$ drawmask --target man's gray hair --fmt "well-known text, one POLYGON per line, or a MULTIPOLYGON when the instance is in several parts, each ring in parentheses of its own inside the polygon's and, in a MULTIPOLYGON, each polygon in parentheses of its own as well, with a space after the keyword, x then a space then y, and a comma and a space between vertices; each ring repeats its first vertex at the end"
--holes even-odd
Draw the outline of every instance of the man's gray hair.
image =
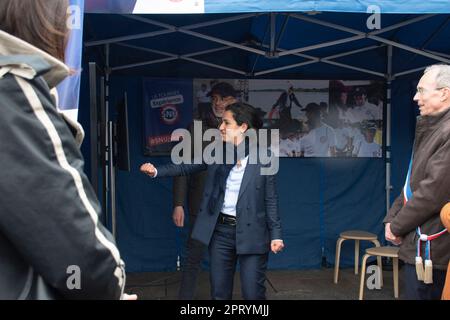
POLYGON ((443 88, 445 87, 450 88, 450 65, 444 64, 436 64, 427 67, 424 72, 425 75, 427 72, 437 70, 436 81, 436 88, 443 88))

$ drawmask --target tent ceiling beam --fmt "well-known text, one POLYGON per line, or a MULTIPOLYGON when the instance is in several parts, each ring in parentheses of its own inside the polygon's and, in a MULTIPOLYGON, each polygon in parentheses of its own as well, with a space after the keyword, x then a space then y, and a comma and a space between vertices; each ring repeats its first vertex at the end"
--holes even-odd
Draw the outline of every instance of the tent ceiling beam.
POLYGON ((368 69, 362 68, 357 67, 346 64, 341 63, 333 61, 327 59, 323 59, 322 61, 329 64, 357 71, 370 74, 384 78, 386 77, 386 75, 382 73, 376 72, 368 69))
POLYGON ((200 55, 202 55, 206 54, 213 53, 230 49, 232 49, 232 47, 228 46, 221 46, 221 47, 205 50, 200 51, 187 54, 182 55, 182 57, 192 57, 200 55))
POLYGON ((227 67, 212 63, 207 62, 200 60, 187 57, 180 57, 180 59, 189 61, 195 63, 204 65, 215 68, 224 70, 242 75, 247 75, 247 72, 232 68, 227 67))
MULTIPOLYGON (((173 54, 168 52, 152 49, 147 48, 139 46, 131 45, 123 43, 116 43, 116 45, 127 47, 148 52, 154 53, 171 57, 179 57, 179 55, 173 54)), ((223 47, 219 47, 211 49, 199 51, 183 55, 181 56, 186 57, 191 57, 206 54, 213 53, 230 49, 232 48, 228 46, 221 46, 223 47)))
POLYGON ((422 50, 424 50, 439 34, 446 28, 450 21, 450 17, 448 17, 444 22, 440 24, 439 28, 432 33, 423 44, 421 47, 422 50))
POLYGON ((358 49, 346 52, 333 55, 327 57, 327 59, 334 59, 339 58, 350 55, 354 54, 371 50, 378 49, 384 47, 386 47, 386 45, 382 44, 380 45, 376 44, 378 45, 374 45, 358 49))
POLYGON ((432 17, 434 15, 426 15, 418 17, 405 21, 393 25, 382 29, 373 31, 367 34, 361 31, 346 27, 333 23, 323 21, 318 19, 305 16, 298 14, 289 14, 294 18, 302 20, 315 24, 354 34, 355 36, 350 37, 324 43, 301 48, 293 49, 283 52, 278 55, 283 56, 289 54, 297 53, 306 51, 344 43, 348 42, 355 41, 365 38, 369 38, 372 36, 389 31, 403 27, 407 25, 421 21, 428 18, 432 17))
POLYGON ((345 43, 352 42, 365 38, 365 35, 356 35, 354 36, 337 40, 330 41, 322 43, 300 48, 286 50, 278 53, 278 56, 284 56, 313 50, 322 48, 341 44, 345 43))
POLYGON ((172 54, 164 51, 147 48, 139 46, 132 45, 124 43, 118 42, 120 43, 115 43, 115 45, 119 45, 118 46, 130 48, 147 52, 158 54, 170 57, 178 58, 179 57, 175 54, 172 54))
MULTIPOLYGON (((330 22, 326 22, 318 19, 306 16, 299 14, 290 14, 290 16, 300 20, 303 20, 311 23, 320 25, 342 31, 359 35, 366 35, 366 33, 362 31, 357 30, 330 22)), ((382 29, 372 31, 368 34, 376 35, 390 31, 415 23, 419 22, 432 17, 436 15, 428 14, 430 15, 422 15, 415 18, 400 22, 396 24, 382 28, 382 29)))
POLYGON ((137 63, 131 64, 126 65, 122 66, 113 67, 109 70, 113 71, 111 72, 115 71, 132 68, 137 67, 144 66, 166 62, 175 60, 179 59, 176 57, 167 57, 169 58, 164 58, 155 60, 137 63))
POLYGON ((197 32, 181 29, 177 30, 182 33, 190 35, 195 37, 225 45, 239 49, 257 54, 264 56, 266 56, 266 52, 255 48, 249 47, 236 43, 226 40, 202 34, 197 32))
MULTIPOLYGON (((322 21, 315 18, 308 17, 298 14, 291 14, 292 17, 309 22, 320 25, 343 31, 355 34, 356 36, 339 40, 337 41, 342 41, 349 40, 355 37, 368 38, 373 40, 405 50, 411 52, 433 59, 439 61, 446 63, 450 63, 450 60, 406 45, 377 36, 377 34, 383 33, 389 31, 403 27, 435 16, 431 14, 427 15, 423 15, 406 21, 401 22, 385 28, 367 33, 361 32, 361 31, 346 27, 334 23, 326 22, 322 21)), ((304 52, 306 47, 304 48, 299 48, 290 50, 287 52, 293 53, 300 52, 304 52)), ((286 52, 284 52, 279 55, 286 55, 286 52)), ((352 41, 360 40, 356 38, 352 41)), ((331 46, 332 44, 334 42, 329 42, 331 46)))
POLYGON ((299 63, 294 64, 280 67, 261 71, 254 73, 255 76, 259 76, 262 75, 276 72, 294 68, 311 64, 316 63, 320 61, 320 59, 316 58, 318 59, 306 61, 299 63))
POLYGON ((156 53, 167 56, 167 58, 165 58, 147 61, 119 66, 111 68, 111 71, 116 71, 131 68, 161 63, 177 60, 184 60, 199 64, 206 65, 215 68, 228 71, 242 75, 246 75, 247 73, 243 71, 237 69, 231 68, 216 64, 192 58, 193 57, 199 55, 231 49, 231 47, 222 47, 190 53, 185 55, 178 55, 171 53, 158 50, 155 50, 137 46, 120 43, 119 45, 149 52, 156 53))
POLYGON ((205 22, 193 24, 181 27, 177 27, 169 24, 162 23, 158 21, 140 16, 132 15, 122 15, 126 18, 162 27, 168 29, 175 29, 182 28, 188 30, 196 29, 204 27, 232 22, 242 20, 259 16, 265 14, 259 13, 254 13, 248 14, 237 15, 229 17, 212 20, 205 22))
MULTIPOLYGON (((429 50, 416 48, 377 36, 382 33, 400 28, 435 16, 431 14, 423 15, 377 30, 367 33, 330 22, 324 21, 301 14, 292 13, 282 14, 286 16, 277 39, 276 28, 276 13, 257 13, 255 14, 245 14, 179 27, 157 21, 140 16, 130 15, 122 15, 126 18, 161 27, 166 29, 157 31, 88 42, 84 45, 88 46, 86 47, 112 43, 167 56, 166 58, 114 67, 113 71, 147 65, 162 63, 180 59, 243 75, 253 75, 257 76, 294 68, 311 64, 321 62, 386 78, 386 74, 338 62, 332 60, 345 56, 382 47, 388 45, 445 63, 450 63, 450 55, 429 50), (269 14, 268 28, 270 32, 270 40, 269 45, 264 45, 264 38, 258 48, 250 46, 251 42, 236 43, 216 37, 193 31, 193 29, 255 17, 269 14), (192 58, 195 56, 230 49, 233 48, 243 50, 257 55, 255 65, 261 55, 270 58, 291 55, 302 57, 309 60, 285 66, 254 72, 255 66, 250 73, 244 71, 192 58), (346 32, 354 34, 350 37, 294 49, 282 49, 278 47, 290 17, 346 32), (157 36, 177 32, 224 45, 222 47, 180 55, 152 49, 129 45, 121 42, 157 36), (322 58, 304 54, 304 52, 360 40, 366 38, 379 42, 382 45, 375 45, 322 58)), ((397 73, 393 76, 397 77, 422 70, 422 67, 397 73)))
POLYGON ((276 27, 276 14, 274 13, 270 13, 270 53, 268 54, 274 53, 276 49, 275 46, 276 27))
POLYGON ((229 41, 219 38, 192 31, 190 30, 202 27, 217 24, 221 24, 233 21, 245 19, 261 15, 262 14, 245 14, 247 15, 242 15, 220 19, 217 19, 212 21, 190 25, 189 26, 179 27, 167 24, 162 24, 156 21, 149 19, 141 17, 135 17, 127 15, 125 17, 132 19, 138 20, 142 22, 163 27, 169 29, 174 32, 179 32, 185 34, 191 35, 191 36, 233 47, 235 48, 265 56, 267 52, 260 50, 256 49, 242 45, 229 41))
MULTIPOLYGON (((301 57, 311 60, 310 61, 294 64, 273 69, 265 70, 255 73, 255 76, 289 69, 309 64, 321 62, 337 66, 348 69, 355 70, 366 73, 382 77, 385 77, 385 75, 381 73, 367 69, 361 68, 356 67, 341 63, 336 62, 330 60, 337 58, 354 54, 362 52, 380 48, 386 46, 382 44, 383 45, 375 45, 362 48, 338 54, 333 55, 323 58, 316 57, 304 54, 299 53, 293 54, 301 57)), ((280 48, 281 51, 285 50, 280 48)))
POLYGON ((450 60, 450 54, 443 53, 434 51, 432 50, 426 49, 425 51, 439 56, 449 58, 450 60))
MULTIPOLYGON (((258 48, 269 47, 264 45, 265 40, 270 28, 270 22, 268 22, 264 32, 264 34, 262 38, 260 43, 257 43, 258 48)), ((251 69, 250 74, 253 74, 256 68, 256 66, 261 56, 262 55, 256 55, 255 60, 251 69)), ((257 42, 254 40, 252 40, 248 43, 252 43, 252 41, 254 45, 257 42)))
POLYGON ((416 68, 400 72, 393 75, 394 78, 398 78, 398 77, 413 73, 415 73, 423 70, 427 67, 425 66, 417 68, 416 68))
POLYGON ((279 34, 277 40, 275 47, 276 48, 278 48, 280 44, 282 38, 286 29, 289 19, 290 15, 288 14, 286 14, 279 34))
MULTIPOLYGON (((162 30, 144 33, 141 33, 127 36, 115 37, 102 40, 92 41, 86 42, 84 46, 88 47, 107 44, 126 41, 153 37, 166 34, 175 33, 179 28, 175 26, 159 22, 152 19, 145 18, 133 15, 121 15, 124 17, 129 19, 138 21, 153 25, 156 25, 164 28, 167 30, 162 30)), ((225 23, 227 22, 245 19, 262 15, 260 14, 245 14, 226 18, 213 20, 208 22, 200 23, 185 26, 181 27, 186 30, 189 30, 206 26, 225 23)))
POLYGON ((389 45, 414 53, 442 62, 449 64, 450 64, 450 59, 444 58, 427 52, 422 50, 418 49, 405 45, 389 40, 376 36, 370 36, 370 38, 389 45))
POLYGON ((103 40, 91 41, 85 43, 85 47, 99 46, 100 45, 111 44, 113 43, 127 41, 154 37, 175 32, 176 31, 168 30, 159 30, 161 31, 157 31, 132 35, 116 37, 103 40))

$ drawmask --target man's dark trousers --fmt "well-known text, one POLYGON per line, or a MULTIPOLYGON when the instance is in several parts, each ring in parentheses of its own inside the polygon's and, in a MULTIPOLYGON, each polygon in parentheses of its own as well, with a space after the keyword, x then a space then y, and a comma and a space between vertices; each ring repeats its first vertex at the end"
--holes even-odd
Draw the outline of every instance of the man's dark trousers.
POLYGON ((416 269, 414 265, 404 263, 406 264, 403 267, 403 281, 404 281, 402 298, 406 300, 440 300, 442 293, 445 281, 446 271, 433 269, 433 284, 425 284, 424 282, 417 279, 416 269))

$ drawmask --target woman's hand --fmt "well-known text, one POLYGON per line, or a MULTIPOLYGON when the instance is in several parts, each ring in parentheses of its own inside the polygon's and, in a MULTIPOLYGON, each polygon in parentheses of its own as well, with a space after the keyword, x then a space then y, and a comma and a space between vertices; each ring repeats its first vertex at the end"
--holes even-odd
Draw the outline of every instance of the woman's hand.
POLYGON ((154 164, 149 163, 145 163, 140 167, 140 171, 150 176, 150 177, 154 177, 156 174, 156 168, 152 165, 154 164))
POLYGON ((272 240, 271 243, 271 251, 276 254, 279 252, 281 252, 283 250, 284 246, 283 240, 272 240))

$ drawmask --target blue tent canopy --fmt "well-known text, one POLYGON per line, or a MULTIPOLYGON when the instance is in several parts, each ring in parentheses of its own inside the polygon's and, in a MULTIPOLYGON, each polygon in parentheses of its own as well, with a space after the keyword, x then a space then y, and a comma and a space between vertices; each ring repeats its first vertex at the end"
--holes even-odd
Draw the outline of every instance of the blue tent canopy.
MULTIPOLYGON (((414 0, 380 0, 376 1, 366 0, 318 0, 314 1, 300 0, 248 0, 244 1, 236 0, 200 0, 192 1, 186 0, 183 2, 201 3, 203 9, 202 13, 231 13, 254 12, 301 12, 312 11, 335 12, 345 12, 366 13, 368 7, 375 5, 380 7, 382 13, 402 13, 413 14, 436 13, 449 13, 450 9, 448 1, 444 0, 432 0, 428 1, 414 0)), ((140 0, 86 0, 87 6, 86 10, 90 13, 132 13, 140 0)), ((163 13, 158 11, 153 2, 147 9, 147 13, 163 13)), ((179 6, 182 0, 165 0, 168 5, 179 6)), ((194 8, 186 13, 194 13, 198 11, 194 8)))
POLYGON ((367 12, 367 8, 372 5, 376 5, 380 7, 382 13, 410 13, 414 14, 427 13, 437 13, 450 12, 450 5, 448 1, 442 0, 423 1, 417 0, 379 0, 375 1, 365 0, 318 0, 314 1, 294 0, 275 1, 267 0, 257 0, 249 1, 229 0, 225 1, 217 0, 205 0, 205 13, 212 13, 241 12, 295 12, 304 11, 343 12, 350 12, 363 13, 367 12))
MULTIPOLYGON (((420 73, 429 63, 450 63, 450 1, 379 1, 381 29, 368 29, 374 22, 366 9, 375 1, 237 1, 205 0, 204 7, 205 14, 97 14, 92 12, 115 13, 131 13, 136 2, 118 1, 101 1, 106 6, 95 7, 86 0, 84 61, 96 61, 109 76, 110 95, 108 100, 112 103, 126 90, 130 107, 131 173, 117 172, 117 213, 118 243, 130 271, 174 270, 186 231, 181 232, 174 227, 171 220, 171 179, 150 181, 137 170, 142 162, 164 163, 169 160, 158 158, 148 159, 142 155, 142 77, 189 78, 356 79, 386 80, 388 96, 385 119, 387 140, 384 159, 281 159, 278 180, 281 213, 287 247, 283 254, 271 257, 270 268, 318 268, 324 260, 333 263, 335 242, 340 231, 351 229, 361 229, 374 232, 384 239, 382 221, 387 207, 400 190, 404 180, 413 140, 416 111, 412 98, 420 73)), ((343 247, 343 265, 353 263, 352 247, 343 247)), ((88 108, 80 108, 81 120, 88 123, 88 108)), ((81 98, 88 105, 88 95, 81 98)), ((82 150, 90 150, 87 143, 82 150)), ((89 161, 89 152, 84 153, 89 161)))

